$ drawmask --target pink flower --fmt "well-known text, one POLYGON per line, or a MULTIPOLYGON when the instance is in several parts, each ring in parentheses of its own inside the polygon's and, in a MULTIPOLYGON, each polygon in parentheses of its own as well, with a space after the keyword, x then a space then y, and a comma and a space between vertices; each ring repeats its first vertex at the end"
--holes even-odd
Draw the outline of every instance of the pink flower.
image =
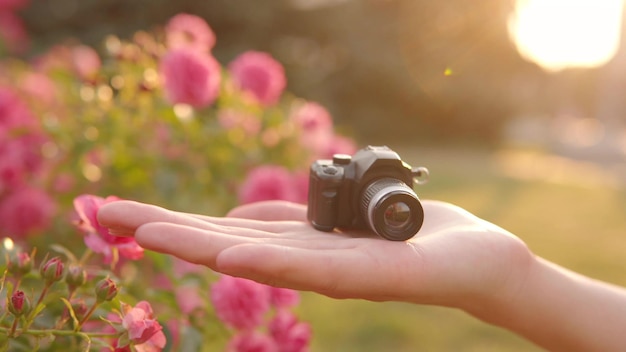
POLYGON ((219 280, 212 285, 210 296, 213 305, 217 315, 224 323, 239 330, 253 329, 261 324, 264 316, 268 311, 270 307, 270 299, 268 287, 250 280, 222 275, 219 280))
POLYGON ((10 131, 16 129, 21 129, 32 130, 38 128, 38 121, 22 100, 12 89, 0 86, 0 130, 10 131))
POLYGON ((40 72, 47 73, 55 71, 63 71, 64 73, 73 70, 73 65, 72 63, 73 59, 72 48, 66 45, 59 45, 61 44, 50 47, 46 52, 32 60, 34 68, 40 72))
POLYGON ((298 106, 290 113, 289 118, 295 125, 300 137, 301 144, 306 148, 314 153, 317 158, 326 153, 328 146, 332 144, 332 140, 334 136, 333 122, 330 113, 321 105, 314 102, 308 102, 298 106))
POLYGON ((47 228, 55 211, 56 206, 52 199, 44 192, 35 188, 23 187, 12 191, 4 197, 0 199, 0 220, 2 235, 10 237, 14 239, 23 237, 33 232, 47 228))
POLYGON ((29 313, 32 307, 28 298, 23 291, 19 290, 15 290, 8 301, 8 308, 9 312, 15 316, 16 318, 25 315, 29 313))
POLYGON ((296 196, 292 201, 297 203, 304 204, 308 202, 309 174, 308 172, 299 171, 292 174, 292 182, 296 196))
POLYGON ((284 310, 280 310, 269 324, 269 333, 273 338, 278 347, 278 352, 301 352, 308 351, 308 347, 311 337, 311 329, 309 325, 302 322, 298 322, 297 318, 291 313, 284 310))
POLYGON ((254 115, 230 109, 227 109, 218 111, 218 121, 223 128, 228 130, 237 129, 241 129, 248 136, 256 136, 261 130, 261 119, 254 115))
POLYGON ((172 258, 173 271, 176 276, 181 278, 188 274, 192 274, 205 275, 207 271, 207 267, 202 265, 191 263, 175 257, 172 258))
POLYGON ((191 285, 183 285, 175 288, 175 295, 176 301, 181 312, 186 315, 192 313, 195 309, 204 308, 205 302, 200 295, 198 291, 198 287, 191 285))
POLYGON ((57 89, 53 80, 43 73, 29 72, 21 79, 20 86, 22 90, 32 97, 34 102, 41 103, 45 105, 52 105, 56 103, 57 95, 57 89))
POLYGON ((148 302, 141 301, 133 307, 126 304, 122 304, 122 326, 126 331, 128 335, 128 339, 138 352, 146 351, 160 351, 165 347, 166 339, 159 322, 154 319, 152 308, 148 302))
POLYGON ((277 308, 289 308, 298 305, 300 297, 299 292, 291 289, 275 287, 270 287, 270 300, 272 305, 277 308))
POLYGON ((21 19, 14 13, 8 10, 4 10, 0 8, 0 43, 4 45, 10 53, 21 53, 25 51, 29 45, 29 39, 21 19))
POLYGON ((175 49, 166 54, 162 59, 160 63, 160 72, 164 81, 164 88, 166 99, 173 104, 183 103, 199 108, 207 106, 214 102, 218 95, 221 78, 220 65, 212 56, 188 49, 175 49))
POLYGON ((28 5, 29 1, 30 0, 0 0, 0 11, 5 10, 15 10, 20 9, 28 5))
POLYGON ((201 52, 208 52, 213 48, 216 42, 216 37, 212 30, 203 18, 191 14, 181 13, 171 18, 167 24, 166 29, 166 41, 169 49, 173 49, 186 47, 201 52))
POLYGON ((323 158, 331 158, 335 154, 345 154, 352 155, 357 151, 357 147, 355 143, 352 139, 343 136, 337 135, 333 135, 330 142, 318 157, 323 158))
POLYGON ((302 193, 299 188, 299 184, 295 177, 285 168, 281 166, 265 165, 256 168, 251 171, 241 185, 239 192, 239 200, 241 204, 244 204, 266 200, 276 200, 301 201, 302 193))
POLYGON ((12 138, 7 131, 0 130, 0 193, 19 186, 26 184, 29 179, 37 174, 42 169, 44 161, 41 152, 41 148, 46 140, 43 135, 27 132, 12 138))
POLYGON ((71 52, 71 57, 74 69, 81 79, 89 80, 93 79, 97 74, 100 69, 101 65, 101 61, 99 56, 96 51, 92 48, 88 46, 84 45, 80 45, 73 48, 71 52))
POLYGON ((286 85, 286 79, 284 69, 281 64, 266 53, 254 51, 248 51, 238 56, 229 64, 228 69, 236 86, 241 90, 250 93, 257 101, 266 106, 275 104, 279 99, 286 85))
POLYGON ((226 352, 279 352, 272 338, 257 331, 248 331, 236 335, 231 339, 226 348, 226 352))
POLYGON ((39 270, 41 277, 46 283, 50 283, 59 281, 63 278, 65 270, 65 265, 60 257, 53 257, 46 262, 41 265, 39 270))
POLYGON ((119 292, 119 288, 115 282, 108 277, 107 277, 97 282, 95 288, 96 298, 98 302, 110 301, 117 296, 119 292))
POLYGON ((144 250, 136 242, 133 237, 123 237, 111 235, 106 227, 101 226, 97 220, 97 213, 100 207, 106 204, 120 199, 113 196, 103 198, 91 195, 81 195, 74 199, 74 206, 79 218, 77 225, 80 229, 86 233, 84 240, 87 247, 97 253, 103 254, 106 263, 110 263, 113 258, 113 251, 117 250, 120 256, 127 259, 136 260, 142 258, 144 250))

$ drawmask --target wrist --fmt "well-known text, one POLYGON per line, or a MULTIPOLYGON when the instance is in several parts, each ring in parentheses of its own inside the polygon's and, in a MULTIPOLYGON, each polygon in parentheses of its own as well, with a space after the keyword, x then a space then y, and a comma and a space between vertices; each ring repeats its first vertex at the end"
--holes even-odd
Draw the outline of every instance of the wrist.
POLYGON ((502 327, 518 334, 549 350, 557 351, 605 351, 620 350, 626 343, 626 338, 623 334, 623 326, 626 326, 626 292, 623 288, 594 280, 570 271, 541 258, 535 256, 530 263, 526 277, 515 290, 511 291, 509 295, 494 299, 491 307, 483 306, 481 310, 467 311, 481 320, 502 327))
POLYGON ((504 256, 506 262, 493 269, 499 273, 489 284, 481 285, 477 294, 474 295, 475 299, 465 300, 463 304, 458 307, 473 316, 488 323, 501 326, 501 319, 508 319, 508 314, 513 307, 519 307, 520 303, 525 299, 533 279, 542 269, 542 260, 529 250, 525 243, 517 238, 508 247, 504 256))

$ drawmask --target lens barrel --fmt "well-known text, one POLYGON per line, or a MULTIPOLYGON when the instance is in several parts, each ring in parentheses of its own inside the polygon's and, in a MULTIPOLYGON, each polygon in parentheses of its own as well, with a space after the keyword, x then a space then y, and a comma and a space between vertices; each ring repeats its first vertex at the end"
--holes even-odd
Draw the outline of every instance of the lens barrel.
POLYGON ((404 241, 414 236, 422 226, 424 215, 422 206, 414 191, 405 183, 395 178, 381 178, 372 182, 365 187, 361 195, 360 206, 362 215, 369 228, 380 236, 386 239, 396 241, 404 241))

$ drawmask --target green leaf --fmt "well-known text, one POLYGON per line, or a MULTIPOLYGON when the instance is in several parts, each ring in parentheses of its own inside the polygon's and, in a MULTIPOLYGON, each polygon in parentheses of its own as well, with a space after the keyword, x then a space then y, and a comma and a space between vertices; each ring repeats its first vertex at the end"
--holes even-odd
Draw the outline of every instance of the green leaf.
POLYGON ((74 311, 71 303, 66 299, 62 297, 61 296, 61 300, 65 305, 68 310, 70 315, 72 319, 73 324, 73 328, 75 328, 78 326, 79 322, 79 321, 76 316, 75 311, 74 311))
POLYGON ((128 333, 123 333, 119 338, 117 343, 117 347, 124 347, 130 344, 131 342, 129 338, 128 333))
POLYGON ((40 313, 45 309, 46 306, 47 305, 42 302, 43 303, 39 303, 28 317, 28 325, 27 323, 28 327, 40 313))

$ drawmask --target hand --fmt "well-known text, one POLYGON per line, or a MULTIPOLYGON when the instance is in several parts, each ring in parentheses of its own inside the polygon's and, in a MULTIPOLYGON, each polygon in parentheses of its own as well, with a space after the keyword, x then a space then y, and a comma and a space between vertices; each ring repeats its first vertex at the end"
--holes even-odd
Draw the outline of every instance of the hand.
POLYGON ((236 208, 223 218, 181 213, 150 205, 127 201, 118 201, 103 206, 98 214, 100 223, 118 235, 135 236, 137 242, 146 249, 173 255, 191 262, 205 265, 219 272, 251 279, 271 285, 313 291, 335 298, 359 298, 377 301, 390 300, 457 307, 470 311, 482 310, 495 301, 512 300, 522 283, 533 257, 523 242, 508 232, 471 214, 456 206, 436 201, 423 201, 425 220, 422 228, 415 238, 405 242, 387 241, 364 232, 352 231, 326 233, 315 230, 306 220, 306 206, 280 201, 273 201, 249 204, 236 208))

